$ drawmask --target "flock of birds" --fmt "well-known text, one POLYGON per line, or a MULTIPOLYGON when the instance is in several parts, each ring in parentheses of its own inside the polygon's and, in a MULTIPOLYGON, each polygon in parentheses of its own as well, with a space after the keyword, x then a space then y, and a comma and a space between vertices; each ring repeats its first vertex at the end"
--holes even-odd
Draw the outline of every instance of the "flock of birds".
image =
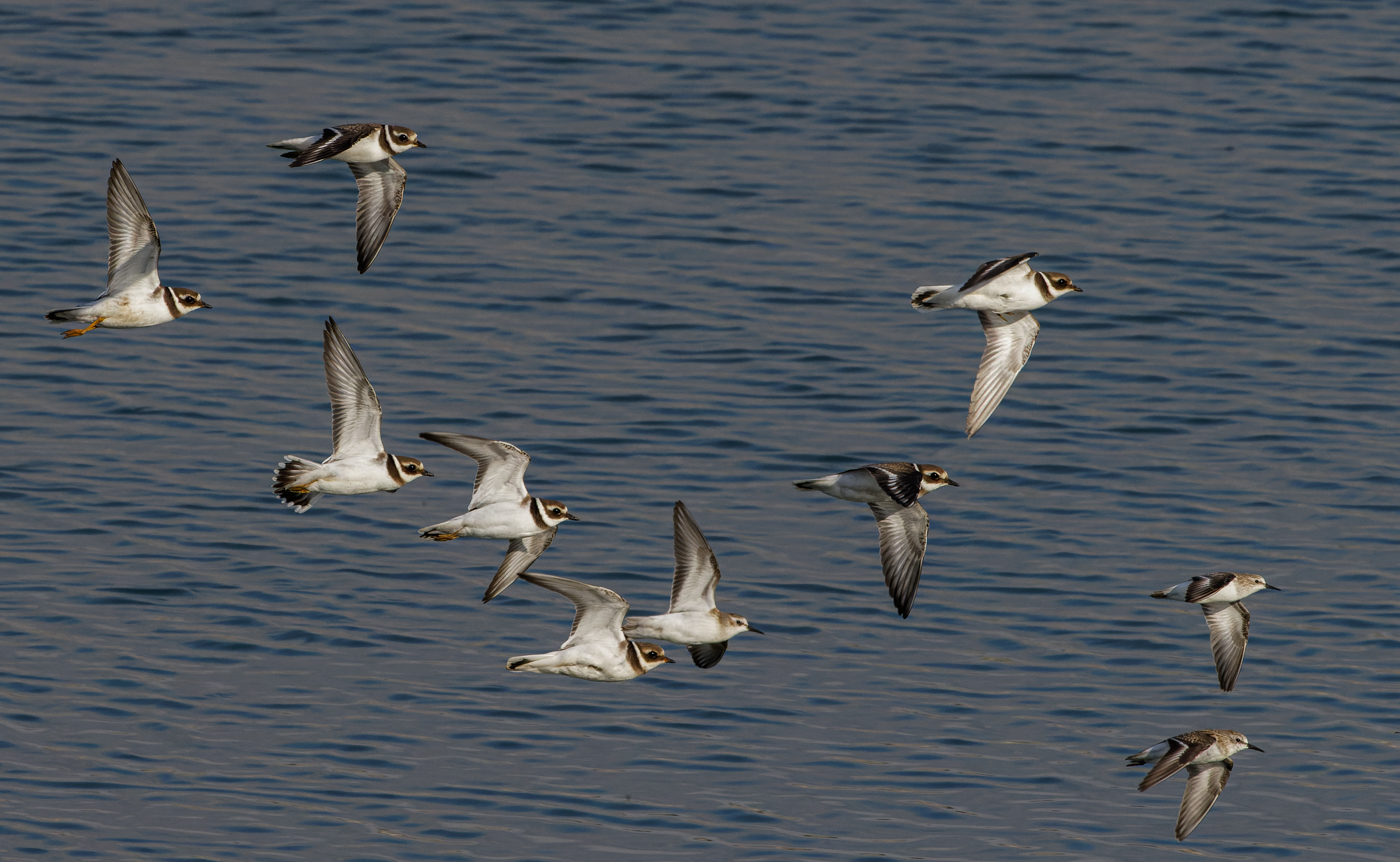
MULTIPOLYGON (((744 617, 718 610, 715 593, 721 575, 715 554, 682 501, 673 510, 675 570, 668 612, 657 616, 628 617, 629 602, 610 589, 528 570, 553 541, 561 523, 579 519, 561 502, 531 496, 523 481, 531 456, 511 443, 456 433, 428 432, 419 436, 460 452, 478 463, 472 497, 466 514, 418 530, 421 537, 442 542, 464 536, 509 541, 506 553, 482 600, 487 603, 520 579, 569 598, 576 610, 569 638, 555 651, 509 658, 510 671, 558 674, 594 681, 627 681, 673 660, 649 638, 683 645, 701 669, 718 665, 733 637, 744 632, 763 634, 744 617)), ((333 453, 321 463, 289 454, 274 469, 273 493, 300 514, 323 496, 392 492, 429 473, 419 459, 386 453, 380 434, 382 408, 364 370, 334 319, 325 321, 322 356, 332 409, 333 453)), ((916 310, 963 309, 976 311, 987 339, 971 397, 965 433, 970 437, 989 419, 1029 357, 1040 329, 1031 312, 1066 294, 1081 291, 1065 274, 1031 270, 1032 252, 985 263, 962 285, 921 286, 910 299, 916 310)), ((48 320, 87 324, 64 332, 64 338, 80 336, 99 328, 141 328, 165 323, 210 306, 196 291, 162 285, 158 271, 160 239, 144 201, 121 161, 114 160, 108 183, 109 272, 107 290, 91 304, 48 312, 48 320)), ((907 619, 912 609, 926 551, 929 516, 918 500, 936 488, 959 485, 939 466, 898 462, 874 464, 794 484, 843 500, 869 504, 878 525, 883 576, 897 612, 907 619)), ((299 167, 330 159, 347 163, 358 185, 356 231, 358 272, 370 269, 402 203, 406 174, 393 157, 424 145, 412 130, 392 125, 350 124, 271 144, 299 167)), ((1177 735, 1126 758, 1132 764, 1154 764, 1137 789, 1145 791, 1185 767, 1189 776, 1176 824, 1175 838, 1183 841, 1207 814, 1227 782, 1236 752, 1257 747, 1233 730, 1195 730, 1177 735)), ((1233 691, 1242 665, 1251 619, 1241 600, 1263 589, 1278 589, 1257 575, 1219 572, 1152 593, 1152 597, 1198 604, 1204 610, 1221 690, 1233 691)))

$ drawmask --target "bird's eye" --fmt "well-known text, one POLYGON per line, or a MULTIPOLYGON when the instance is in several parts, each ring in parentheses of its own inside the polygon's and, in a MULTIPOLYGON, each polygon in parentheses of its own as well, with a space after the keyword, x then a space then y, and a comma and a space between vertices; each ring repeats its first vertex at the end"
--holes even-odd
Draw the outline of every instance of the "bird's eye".
POLYGON ((403 134, 399 134, 401 135, 398 135, 399 140, 403 141, 407 141, 408 139, 407 135, 403 134))
POLYGON ((1067 280, 1062 278, 1061 279, 1057 279, 1057 284, 1063 287, 1066 283, 1067 285, 1067 280))
POLYGON ((561 510, 557 508, 553 508, 552 512, 555 516, 561 514, 561 510))

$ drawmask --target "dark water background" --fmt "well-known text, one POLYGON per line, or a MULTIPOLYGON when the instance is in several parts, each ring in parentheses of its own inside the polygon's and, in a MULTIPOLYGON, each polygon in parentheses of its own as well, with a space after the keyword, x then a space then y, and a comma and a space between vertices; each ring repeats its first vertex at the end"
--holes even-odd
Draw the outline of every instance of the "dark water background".
POLYGON ((1220 3, 712 3, 680 2, 9 4, 0 13, 3 128, 0 555, 0 845, 5 859, 312 860, 1208 859, 1393 860, 1400 844, 1396 418, 1400 12, 1392 4, 1240 1, 1220 3), (506 657, 554 648, 568 632, 569 605, 523 583, 489 606, 478 603, 504 543, 419 541, 414 529, 465 510, 473 462, 415 436, 429 429, 511 440, 534 455, 528 486, 576 510, 538 569, 616 588, 641 612, 664 611, 671 569, 670 504, 685 499, 720 556, 722 604, 770 633, 740 637, 713 671, 681 662, 621 686, 506 673, 506 657), (348 335, 385 405, 385 443, 437 473, 393 495, 326 499, 299 517, 269 495, 270 468, 287 452, 321 459, 330 451, 319 329, 332 313, 348 335), (1035 357, 977 438, 961 434, 982 337, 971 313, 913 314, 906 301, 916 285, 960 281, 984 260, 1033 249, 1085 289, 1045 309, 1035 357), (199 290, 216 308, 161 327, 62 340, 43 312, 95 298, 105 279, 104 183, 113 156, 135 177, 163 237, 163 281, 199 290), (894 615, 879 576, 875 526, 865 507, 794 491, 788 482, 883 459, 940 463, 962 485, 925 498, 933 520, 924 585, 909 621, 894 615), (409 125, 430 145, 400 159, 410 175, 403 211, 373 270, 354 274, 352 179, 338 163, 291 171, 264 143, 356 120, 409 125), (1235 727, 1268 752, 1242 754, 1221 802, 1184 846, 1171 838, 1182 780, 1139 794, 1123 756, 1180 731, 1235 727), (1218 691, 1200 611, 1147 593, 1219 569, 1261 573, 1286 590, 1253 598, 1252 641, 1237 692, 1218 691))

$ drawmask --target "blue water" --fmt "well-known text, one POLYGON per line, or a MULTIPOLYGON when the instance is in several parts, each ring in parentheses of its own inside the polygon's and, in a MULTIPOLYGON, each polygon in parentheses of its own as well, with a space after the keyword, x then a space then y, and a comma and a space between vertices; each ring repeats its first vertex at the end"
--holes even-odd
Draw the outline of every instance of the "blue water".
POLYGON ((1395 859, 1400 823, 1397 434, 1400 11, 1383 3, 1251 2, 1213 7, 1128 1, 1112 4, 578 2, 109 5, 14 3, 0 11, 0 100, 8 161, 0 173, 1 365, 0 842, 5 858, 213 860, 918 860, 1395 859), (568 633, 568 602, 522 582, 488 606, 478 601, 505 543, 419 541, 414 530, 466 510, 474 464, 415 435, 453 430, 511 441, 533 454, 528 486, 577 512, 536 568, 617 589, 643 614, 664 611, 671 572, 670 505, 684 499, 719 555, 721 604, 769 633, 740 636, 712 671, 682 661, 620 686, 506 672, 507 657, 555 648, 568 633), (437 473, 392 495, 325 499, 299 517, 269 494, 270 470, 285 453, 324 458, 331 446, 319 332, 334 314, 380 393, 386 445, 437 473), (971 313, 914 314, 907 302, 916 285, 960 282, 982 261, 1026 250, 1085 289, 1045 308, 1036 354, 988 425, 970 442, 961 433, 983 338, 971 313), (105 284, 104 186, 112 157, 127 164, 162 234, 164 282, 198 290, 215 308, 160 327, 63 339, 42 313, 93 299, 105 284), (960 484, 924 498, 932 520, 923 586, 909 621, 894 615, 879 574, 875 526, 866 507, 794 491, 789 482, 885 459, 938 463, 960 484), (362 120, 413 127, 430 148, 403 156, 408 193, 392 234, 368 275, 354 273, 354 183, 340 164, 291 170, 264 143, 362 120), (1185 729, 1240 729, 1267 753, 1244 752, 1219 803, 1185 845, 1172 839, 1181 779, 1140 795, 1122 757, 1185 729), (1219 692, 1200 611, 1147 593, 1217 569, 1260 573, 1285 590, 1251 598, 1251 643, 1236 692, 1219 692))

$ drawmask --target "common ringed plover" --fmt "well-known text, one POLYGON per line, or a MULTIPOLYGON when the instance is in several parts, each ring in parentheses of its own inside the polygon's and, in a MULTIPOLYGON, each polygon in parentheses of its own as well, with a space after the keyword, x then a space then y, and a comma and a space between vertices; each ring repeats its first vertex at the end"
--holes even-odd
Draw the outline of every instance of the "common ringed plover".
POLYGON ((674 663, 657 644, 627 640, 622 631, 622 624, 629 607, 627 601, 613 591, 566 578, 526 572, 520 574, 521 579, 565 596, 574 603, 576 610, 570 636, 558 650, 543 654, 512 657, 506 663, 510 671, 559 674, 592 681, 618 682, 635 678, 664 663, 674 663))
POLYGON ((432 476, 418 459, 385 453, 380 434, 382 411, 376 394, 356 356, 334 320, 328 317, 323 338, 323 355, 327 385, 333 412, 333 454, 321 464, 293 455, 287 455, 274 471, 273 492, 298 513, 306 512, 322 494, 355 495, 379 491, 393 492, 420 476, 432 476))
POLYGON ((909 616, 918 587, 927 543, 928 515, 917 500, 930 491, 946 485, 958 486, 943 469, 935 465, 904 463, 880 463, 866 466, 816 479, 794 482, 799 489, 816 490, 839 499, 868 503, 877 520, 880 536, 880 550, 885 581, 898 613, 905 618, 909 616))
POLYGON ((911 303, 916 310, 925 311, 949 308, 977 310, 985 334, 986 344, 974 386, 966 427, 967 437, 974 435, 995 410, 1029 357, 1039 331, 1039 325, 1030 312, 1069 292, 1082 292, 1065 274, 1032 270, 1028 262, 1037 251, 985 263, 956 292, 951 285, 921 287, 912 294, 911 303))
POLYGON ((360 274, 368 270, 382 247, 402 202, 407 173, 392 157, 416 147, 426 147, 412 130, 401 126, 360 123, 326 128, 320 136, 288 139, 267 145, 272 148, 293 150, 283 156, 293 159, 290 166, 294 168, 332 158, 347 163, 357 183, 358 195, 356 218, 357 266, 360 274))
POLYGON ((459 517, 419 529, 419 536, 445 542, 461 536, 494 539, 508 539, 510 543, 505 556, 481 600, 486 603, 501 593, 550 546, 560 524, 567 520, 579 521, 562 502, 532 497, 524 486, 523 477, 530 462, 529 454, 509 443, 455 433, 427 432, 419 436, 453 449, 477 461, 478 468, 468 511, 459 517))
POLYGON ((161 285, 157 268, 161 247, 156 227, 136 186, 120 160, 114 160, 109 176, 107 198, 107 220, 109 240, 108 288, 96 301, 87 305, 47 312, 46 319, 55 322, 86 322, 86 327, 64 331, 64 338, 80 336, 97 328, 143 328, 169 322, 200 308, 211 308, 196 291, 161 285))

